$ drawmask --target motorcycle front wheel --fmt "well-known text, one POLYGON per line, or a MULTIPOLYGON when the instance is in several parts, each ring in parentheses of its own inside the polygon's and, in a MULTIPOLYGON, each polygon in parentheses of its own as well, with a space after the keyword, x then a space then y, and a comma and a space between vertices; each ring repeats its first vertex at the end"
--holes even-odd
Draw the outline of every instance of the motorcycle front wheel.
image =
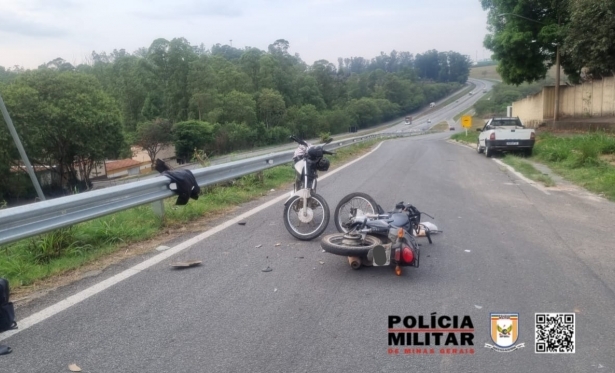
POLYGON ((343 256, 357 256, 361 257, 367 255, 369 251, 382 244, 382 241, 377 237, 367 235, 363 241, 360 237, 352 238, 343 233, 334 233, 336 234, 325 235, 321 241, 321 246, 323 250, 330 253, 343 256))
POLYGON ((330 218, 330 211, 327 203, 321 195, 313 194, 307 200, 307 208, 303 209, 303 201, 301 197, 295 195, 285 206, 283 216, 285 226, 289 233, 299 240, 311 240, 317 237, 324 232, 328 225, 330 218))
POLYGON ((372 197, 365 193, 356 192, 347 195, 340 201, 335 209, 334 216, 334 221, 338 232, 347 233, 349 229, 348 229, 347 225, 352 217, 356 215, 356 210, 359 209, 365 213, 374 214, 378 213, 378 206, 376 202, 372 197))

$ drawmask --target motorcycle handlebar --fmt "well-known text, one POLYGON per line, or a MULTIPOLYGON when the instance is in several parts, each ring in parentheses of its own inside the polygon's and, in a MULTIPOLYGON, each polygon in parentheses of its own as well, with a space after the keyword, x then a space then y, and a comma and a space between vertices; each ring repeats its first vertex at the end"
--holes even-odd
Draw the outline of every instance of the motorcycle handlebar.
POLYGON ((294 141, 300 144, 301 145, 308 146, 308 144, 303 140, 298 138, 293 135, 292 134, 289 138, 294 141))
POLYGON ((334 153, 323 149, 323 154, 334 155, 336 154, 334 153))

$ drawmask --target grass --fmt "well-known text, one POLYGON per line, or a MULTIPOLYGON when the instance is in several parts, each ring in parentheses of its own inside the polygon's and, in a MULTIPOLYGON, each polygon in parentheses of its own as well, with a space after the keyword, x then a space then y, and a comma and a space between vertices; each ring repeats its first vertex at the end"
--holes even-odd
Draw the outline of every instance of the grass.
MULTIPOLYGON (((480 117, 476 116, 472 116, 472 127, 468 128, 467 135, 466 135, 465 131, 457 133, 451 136, 451 139, 460 142, 464 142, 473 145, 475 145, 478 139, 479 133, 475 130, 484 126, 484 119, 480 117)), ((461 115, 458 116, 461 117, 461 115)))
MULTIPOLYGON (((135 243, 154 238, 168 231, 184 227, 186 223, 208 216, 220 215, 237 205, 263 196, 271 189, 278 189, 290 185, 294 180, 294 170, 288 164, 263 171, 261 177, 257 174, 248 175, 222 186, 203 188, 202 193, 198 200, 191 200, 186 206, 175 206, 176 196, 164 200, 165 215, 163 219, 156 216, 149 205, 144 205, 28 239, 0 247, 0 277, 7 278, 11 284, 12 289, 18 289, 67 272, 102 259, 135 243)), ((381 140, 371 140, 344 148, 338 149, 335 156, 328 157, 333 168, 367 151, 373 144, 381 140)))
POLYGON ((555 136, 544 132, 537 137, 537 142, 534 148, 534 158, 550 167, 552 170, 566 179, 595 193, 603 195, 611 201, 615 201, 615 167, 607 159, 615 155, 615 136, 602 133, 596 133, 572 136, 555 136))
POLYGON ((431 128, 430 130, 436 132, 440 132, 447 131, 449 130, 449 126, 447 121, 442 121, 431 128))
POLYGON ((530 163, 522 158, 514 155, 508 154, 502 160, 502 161, 515 169, 526 177, 532 180, 539 182, 548 187, 555 186, 555 182, 546 174, 542 173, 538 170, 530 163))

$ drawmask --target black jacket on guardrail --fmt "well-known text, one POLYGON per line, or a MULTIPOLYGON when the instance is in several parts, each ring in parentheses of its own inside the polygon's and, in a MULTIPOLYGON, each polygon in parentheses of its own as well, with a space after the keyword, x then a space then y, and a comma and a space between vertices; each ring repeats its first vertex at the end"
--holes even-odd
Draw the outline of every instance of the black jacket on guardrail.
POLYGON ((178 196, 176 203, 176 205, 186 205, 190 198, 197 200, 200 192, 200 188, 192 172, 186 169, 178 170, 165 171, 161 174, 171 179, 172 183, 176 183, 177 187, 174 191, 178 196))

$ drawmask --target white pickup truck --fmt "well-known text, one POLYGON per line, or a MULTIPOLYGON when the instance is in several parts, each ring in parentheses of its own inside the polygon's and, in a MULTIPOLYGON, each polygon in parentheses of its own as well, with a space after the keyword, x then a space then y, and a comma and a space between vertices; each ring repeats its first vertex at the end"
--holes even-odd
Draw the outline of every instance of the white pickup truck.
POLYGON ((519 152, 523 152, 527 156, 531 155, 535 141, 535 131, 532 129, 526 129, 521 122, 518 117, 505 117, 497 118, 495 117, 488 120, 483 128, 478 128, 477 131, 481 132, 477 142, 476 149, 479 154, 484 153, 487 157, 491 157, 496 151, 519 152))

